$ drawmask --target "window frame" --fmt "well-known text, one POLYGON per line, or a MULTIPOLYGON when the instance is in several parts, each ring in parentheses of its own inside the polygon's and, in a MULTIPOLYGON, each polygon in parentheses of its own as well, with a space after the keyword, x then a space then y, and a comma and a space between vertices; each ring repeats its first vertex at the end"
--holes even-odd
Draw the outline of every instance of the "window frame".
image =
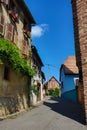
POLYGON ((1 12, 0 14, 0 25, 2 29, 2 31, 0 31, 0 35, 3 36, 4 36, 4 29, 5 21, 4 16, 1 12), (3 19, 3 23, 2 21, 3 19))
POLYGON ((10 78, 10 67, 6 65, 4 67, 4 75, 3 76, 4 80, 7 80, 7 82, 10 78))

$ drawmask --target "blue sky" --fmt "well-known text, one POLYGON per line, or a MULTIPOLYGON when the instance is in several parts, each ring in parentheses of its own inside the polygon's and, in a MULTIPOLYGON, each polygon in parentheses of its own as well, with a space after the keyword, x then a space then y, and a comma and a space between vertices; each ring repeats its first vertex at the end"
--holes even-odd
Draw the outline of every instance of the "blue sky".
POLYGON ((36 22, 36 27, 35 25, 32 29, 32 44, 36 46, 39 54, 41 58, 44 65, 44 66, 42 69, 42 70, 45 74, 47 80, 48 79, 53 76, 55 76, 59 81, 59 72, 61 64, 65 61, 67 57, 71 55, 75 55, 74 48, 74 41, 73 30, 72 11, 70 0, 24 0, 32 14, 36 22), (46 64, 50 64, 50 66, 48 69, 48 65, 46 64))

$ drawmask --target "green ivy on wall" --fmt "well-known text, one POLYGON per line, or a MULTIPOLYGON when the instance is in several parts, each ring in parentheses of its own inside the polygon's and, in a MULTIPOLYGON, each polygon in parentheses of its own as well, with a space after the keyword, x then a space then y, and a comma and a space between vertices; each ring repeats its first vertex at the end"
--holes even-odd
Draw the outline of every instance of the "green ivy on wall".
POLYGON ((38 89, 40 89, 40 86, 34 85, 33 84, 30 88, 30 94, 32 94, 32 92, 36 95, 38 96, 40 93, 38 89))
POLYGON ((21 54, 19 49, 12 43, 9 41, 2 38, 0 38, 0 63, 4 62, 2 63, 8 63, 12 68, 18 72, 21 72, 23 75, 32 76, 36 73, 35 72, 33 68, 31 68, 31 66, 27 64, 27 62, 24 58, 23 60, 22 54, 21 54))

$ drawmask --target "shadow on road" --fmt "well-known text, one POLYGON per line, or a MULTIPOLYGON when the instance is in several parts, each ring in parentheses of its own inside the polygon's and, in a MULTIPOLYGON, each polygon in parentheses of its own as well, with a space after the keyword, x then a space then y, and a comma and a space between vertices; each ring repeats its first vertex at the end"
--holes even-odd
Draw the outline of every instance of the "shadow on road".
POLYGON ((51 108, 51 110, 52 110, 60 114, 62 114, 62 115, 72 119, 82 124, 85 124, 85 122, 83 108, 77 104, 63 98, 60 98, 52 97, 48 100, 44 101, 44 103, 43 104, 51 108))

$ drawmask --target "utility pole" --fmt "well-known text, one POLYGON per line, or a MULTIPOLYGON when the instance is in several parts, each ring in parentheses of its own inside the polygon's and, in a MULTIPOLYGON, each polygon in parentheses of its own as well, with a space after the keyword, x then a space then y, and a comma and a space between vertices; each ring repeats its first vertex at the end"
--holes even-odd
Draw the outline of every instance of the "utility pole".
POLYGON ((50 76, 50 64, 47 64, 48 68, 48 80, 47 78, 48 82, 48 88, 50 86, 49 82, 50 76))
POLYGON ((51 78, 51 74, 50 67, 56 68, 58 67, 50 64, 46 64, 48 67, 48 76, 47 80, 48 82, 48 86, 50 86, 49 79, 51 78))
POLYGON ((58 67, 55 66, 50 64, 46 64, 48 67, 48 76, 47 80, 49 80, 51 76, 51 72, 50 69, 51 67, 56 68, 58 67))
POLYGON ((48 81, 50 78, 50 64, 47 64, 48 68, 48 81))

